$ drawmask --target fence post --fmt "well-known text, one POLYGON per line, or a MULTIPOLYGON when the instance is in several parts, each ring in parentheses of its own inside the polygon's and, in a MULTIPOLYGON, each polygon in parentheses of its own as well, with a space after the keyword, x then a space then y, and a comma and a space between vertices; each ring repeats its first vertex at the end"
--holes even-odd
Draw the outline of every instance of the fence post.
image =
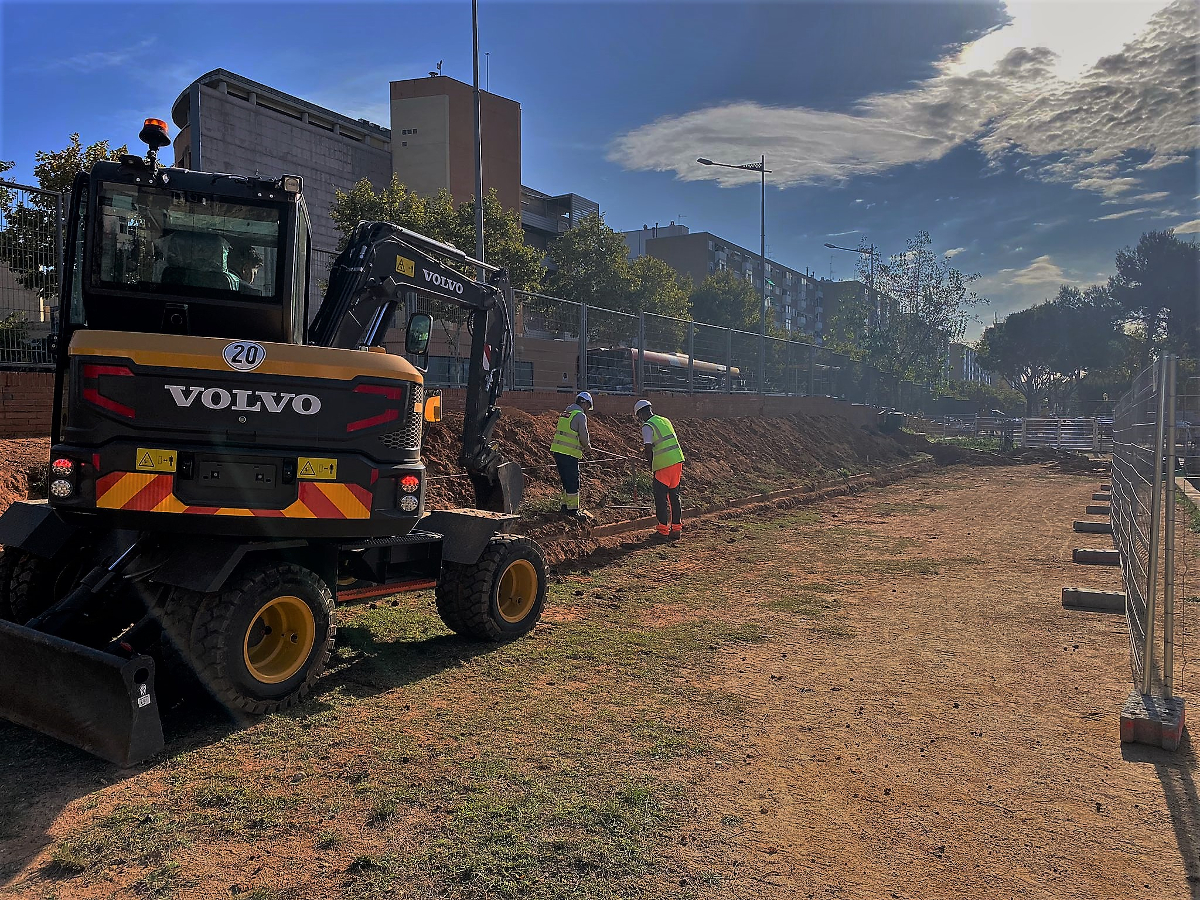
POLYGON ((687 381, 689 394, 694 392, 694 332, 695 322, 689 320, 687 324, 687 340, 688 372, 687 381))
POLYGON ((732 329, 726 328, 726 334, 727 338, 726 345, 726 393, 732 393, 732 386, 733 382, 732 371, 732 329))
POLYGON ((646 371, 645 360, 645 313, 643 312, 638 314, 638 380, 641 393, 646 393, 645 375, 646 371))
POLYGON ((1063 424, 1063 419, 1059 417, 1056 421, 1057 430, 1056 435, 1055 448, 1060 450, 1062 446, 1063 424))
POLYGON ((580 316, 578 346, 578 361, 577 366, 578 372, 577 382, 579 391, 588 390, 587 361, 588 328, 587 315, 587 303, 580 303, 580 316))
POLYGON ((815 393, 815 371, 816 345, 809 345, 808 397, 812 397, 815 393))
POLYGON ((1099 426, 1097 417, 1092 419, 1093 437, 1093 452, 1098 453, 1100 452, 1100 447, 1099 426))
POLYGON ((1175 565, 1175 526, 1176 402, 1176 356, 1168 354, 1166 358, 1166 397, 1165 406, 1167 415, 1166 428, 1165 496, 1166 502, 1165 518, 1164 577, 1163 599, 1164 607, 1164 698, 1173 698, 1175 592, 1174 587, 1175 565))
POLYGON ((1021 423, 1019 437, 1019 445, 1023 448, 1027 446, 1027 418, 1023 417, 1021 423))
POLYGON ((1156 594, 1158 578, 1158 555, 1161 532, 1160 522, 1162 513, 1163 477, 1162 465, 1166 403, 1166 389, 1167 369, 1164 358, 1159 364, 1162 368, 1155 379, 1158 398, 1158 407, 1155 425, 1155 440, 1151 455, 1153 467, 1150 536, 1148 551, 1145 638, 1143 653, 1143 666, 1141 694, 1150 695, 1152 680, 1156 594))
MULTIPOLYGON (((757 391, 760 395, 765 394, 766 362, 766 339, 765 334, 759 334, 758 346, 757 377, 758 384, 757 391)), ((764 271, 764 281, 766 276, 764 271)))

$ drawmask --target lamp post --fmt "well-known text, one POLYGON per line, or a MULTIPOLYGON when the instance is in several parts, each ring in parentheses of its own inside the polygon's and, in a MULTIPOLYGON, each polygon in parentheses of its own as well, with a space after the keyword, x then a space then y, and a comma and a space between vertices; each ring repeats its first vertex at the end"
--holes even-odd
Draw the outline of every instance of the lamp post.
POLYGON ((862 254, 867 254, 869 263, 867 288, 868 292, 868 302, 874 305, 874 320, 876 328, 880 326, 881 312, 877 297, 874 290, 874 264, 876 256, 876 249, 874 244, 867 248, 846 248, 826 242, 823 247, 848 252, 862 254))
POLYGON ((760 261, 762 268, 762 277, 760 311, 760 341, 758 367, 758 388, 760 393, 765 393, 765 349, 767 306, 767 271, 765 253, 765 175, 771 171, 765 169, 765 154, 758 164, 736 165, 716 162, 703 156, 697 159, 698 164, 761 172, 760 235, 760 261))
MULTIPOLYGON (((472 31, 474 136, 475 190, 475 214, 476 258, 481 261, 485 261, 484 238, 484 209, 481 126, 481 103, 479 81, 479 40, 478 17, 478 0, 472 0, 472 31)), ((480 280, 486 279, 486 274, 481 267, 477 272, 480 280)))

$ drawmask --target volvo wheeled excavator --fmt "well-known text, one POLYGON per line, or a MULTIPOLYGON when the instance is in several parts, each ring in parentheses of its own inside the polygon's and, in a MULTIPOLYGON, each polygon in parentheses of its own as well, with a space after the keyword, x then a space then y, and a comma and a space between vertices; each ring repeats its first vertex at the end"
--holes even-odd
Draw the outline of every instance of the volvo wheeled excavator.
POLYGON ((386 222, 360 223, 334 264, 321 306, 309 325, 309 226, 300 177, 259 178, 162 167, 155 157, 168 142, 165 123, 148 119, 140 135, 150 152, 97 163, 73 183, 64 244, 47 501, 14 503, 0 518, 0 716, 68 742, 120 765, 133 765, 164 748, 155 672, 181 672, 236 715, 271 713, 304 699, 327 664, 335 636, 334 603, 434 586, 437 610, 449 629, 468 637, 499 641, 528 633, 540 618, 546 595, 545 559, 534 541, 512 534, 525 480, 518 465, 505 459, 492 438, 511 355, 511 290, 506 273, 452 247, 386 222), (433 320, 419 305, 466 309, 472 342, 460 461, 474 486, 476 509, 425 511, 427 476, 421 453, 424 423, 440 420, 440 396, 424 390, 422 371, 383 344, 399 315, 405 319, 405 352, 424 361, 433 320))

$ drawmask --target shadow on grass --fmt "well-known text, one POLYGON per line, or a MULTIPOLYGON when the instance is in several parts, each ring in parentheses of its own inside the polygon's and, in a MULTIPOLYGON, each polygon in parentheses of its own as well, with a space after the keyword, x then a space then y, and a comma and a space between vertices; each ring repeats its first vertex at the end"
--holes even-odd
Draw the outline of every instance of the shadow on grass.
POLYGON ((1200 799, 1197 792, 1196 778, 1197 756, 1186 730, 1177 751, 1171 752, 1150 746, 1128 743, 1122 744, 1122 756, 1126 761, 1152 764, 1162 785, 1177 843, 1186 869, 1189 895, 1194 900, 1200 900, 1200 799))
MULTIPOLYGON (((138 766, 123 769, 34 731, 0 721, 0 889, 8 885, 53 841, 49 831, 64 808, 77 799, 143 773, 165 760, 208 747, 260 720, 233 716, 209 699, 194 692, 163 709, 164 753, 138 766)), ((425 679, 497 648, 497 644, 472 642, 447 634, 412 640, 379 640, 367 626, 351 625, 340 627, 333 671, 317 683, 314 693, 294 710, 279 715, 305 717, 328 706, 324 697, 337 689, 354 698, 370 696, 425 679)), ((51 861, 41 874, 66 877, 76 873, 51 861)))

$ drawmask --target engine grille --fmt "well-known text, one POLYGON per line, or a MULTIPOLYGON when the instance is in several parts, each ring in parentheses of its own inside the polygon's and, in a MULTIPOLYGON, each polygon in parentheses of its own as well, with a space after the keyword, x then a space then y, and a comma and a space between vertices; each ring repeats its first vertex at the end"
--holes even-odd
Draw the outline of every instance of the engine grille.
POLYGON ((392 449, 420 449, 424 418, 423 412, 424 404, 424 390, 423 385, 412 385, 412 402, 406 406, 407 421, 403 427, 394 431, 380 435, 379 440, 386 446, 392 449))

